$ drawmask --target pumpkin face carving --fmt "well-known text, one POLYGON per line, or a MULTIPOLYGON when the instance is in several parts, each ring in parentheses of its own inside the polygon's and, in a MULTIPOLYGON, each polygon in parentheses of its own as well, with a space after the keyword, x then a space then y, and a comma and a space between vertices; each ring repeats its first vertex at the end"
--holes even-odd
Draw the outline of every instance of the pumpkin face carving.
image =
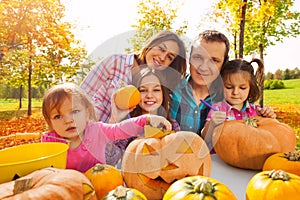
POLYGON ((180 132, 173 133, 161 138, 138 138, 131 142, 124 153, 122 164, 122 174, 127 186, 138 190, 145 194, 148 199, 161 199, 166 191, 173 182, 187 176, 200 175, 209 176, 211 172, 212 166, 209 150, 202 138, 193 132, 179 131, 180 132))

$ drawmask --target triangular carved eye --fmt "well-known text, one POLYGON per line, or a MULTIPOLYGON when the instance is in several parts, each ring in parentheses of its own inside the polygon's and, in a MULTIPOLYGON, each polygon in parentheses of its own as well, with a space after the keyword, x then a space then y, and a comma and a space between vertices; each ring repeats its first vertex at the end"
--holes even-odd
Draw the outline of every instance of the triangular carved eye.
POLYGON ((176 153, 180 153, 185 154, 193 153, 193 150, 192 149, 186 140, 184 140, 177 150, 176 153))
POLYGON ((162 169, 163 170, 169 170, 176 169, 179 167, 173 163, 172 163, 169 161, 167 159, 162 169))
POLYGON ((145 143, 144 144, 144 145, 142 149, 142 155, 159 155, 154 148, 149 145, 145 143))

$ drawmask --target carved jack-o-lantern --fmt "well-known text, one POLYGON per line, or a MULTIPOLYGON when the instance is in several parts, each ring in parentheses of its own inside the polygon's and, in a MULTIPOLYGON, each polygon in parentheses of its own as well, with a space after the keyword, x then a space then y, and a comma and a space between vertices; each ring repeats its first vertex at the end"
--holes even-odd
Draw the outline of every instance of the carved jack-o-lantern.
POLYGON ((192 132, 181 131, 164 136, 161 138, 138 138, 129 144, 124 154, 122 164, 122 174, 127 186, 138 190, 145 194, 148 199, 161 199, 166 191, 173 182, 187 176, 198 175, 210 176, 212 168, 211 156, 210 155, 209 150, 204 141, 196 134, 192 132))

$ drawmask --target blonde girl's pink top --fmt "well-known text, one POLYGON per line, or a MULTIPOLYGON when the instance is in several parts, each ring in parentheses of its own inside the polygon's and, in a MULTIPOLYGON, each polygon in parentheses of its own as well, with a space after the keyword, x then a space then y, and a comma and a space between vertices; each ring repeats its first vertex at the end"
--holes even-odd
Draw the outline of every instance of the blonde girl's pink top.
MULTIPOLYGON (((105 164, 105 147, 108 142, 123 139, 142 134, 144 129, 143 128, 146 124, 146 116, 143 115, 138 117, 128 119, 116 124, 109 124, 101 122, 90 123, 86 126, 85 133, 84 137, 81 144, 77 148, 73 149, 69 149, 67 155, 67 169, 73 169, 77 170, 81 172, 85 172, 92 167, 97 163, 105 164)), ((68 143, 54 131, 45 133, 42 137, 42 142, 59 142, 68 143)))

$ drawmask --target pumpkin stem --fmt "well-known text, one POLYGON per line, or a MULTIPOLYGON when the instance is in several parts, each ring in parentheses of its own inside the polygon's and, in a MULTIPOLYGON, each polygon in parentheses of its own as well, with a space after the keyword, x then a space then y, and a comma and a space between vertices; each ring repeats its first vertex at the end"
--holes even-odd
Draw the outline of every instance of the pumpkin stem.
POLYGON ((247 125, 249 125, 256 128, 258 127, 257 122, 260 121, 256 118, 250 117, 246 119, 245 118, 244 123, 247 125))
POLYGON ((292 152, 284 153, 284 156, 282 156, 290 161, 300 161, 300 155, 299 151, 296 151, 292 152))
POLYGON ((92 173, 97 173, 103 170, 104 170, 104 166, 102 164, 98 163, 93 167, 92 173))
POLYGON ((201 179, 200 181, 196 183, 195 188, 195 192, 199 193, 203 193, 206 196, 215 196, 213 195, 214 193, 214 186, 211 181, 210 181, 206 179, 201 179))
POLYGON ((126 188, 120 185, 120 186, 117 187, 114 192, 113 195, 114 196, 117 198, 125 198, 126 196, 126 188))
POLYGON ((33 178, 31 177, 32 178, 20 179, 15 180, 13 192, 13 194, 18 194, 23 192, 32 188, 33 184, 33 178))
POLYGON ((267 173, 267 174, 269 177, 270 178, 273 180, 279 180, 288 181, 290 178, 290 176, 288 175, 289 174, 281 170, 272 170, 267 173))

